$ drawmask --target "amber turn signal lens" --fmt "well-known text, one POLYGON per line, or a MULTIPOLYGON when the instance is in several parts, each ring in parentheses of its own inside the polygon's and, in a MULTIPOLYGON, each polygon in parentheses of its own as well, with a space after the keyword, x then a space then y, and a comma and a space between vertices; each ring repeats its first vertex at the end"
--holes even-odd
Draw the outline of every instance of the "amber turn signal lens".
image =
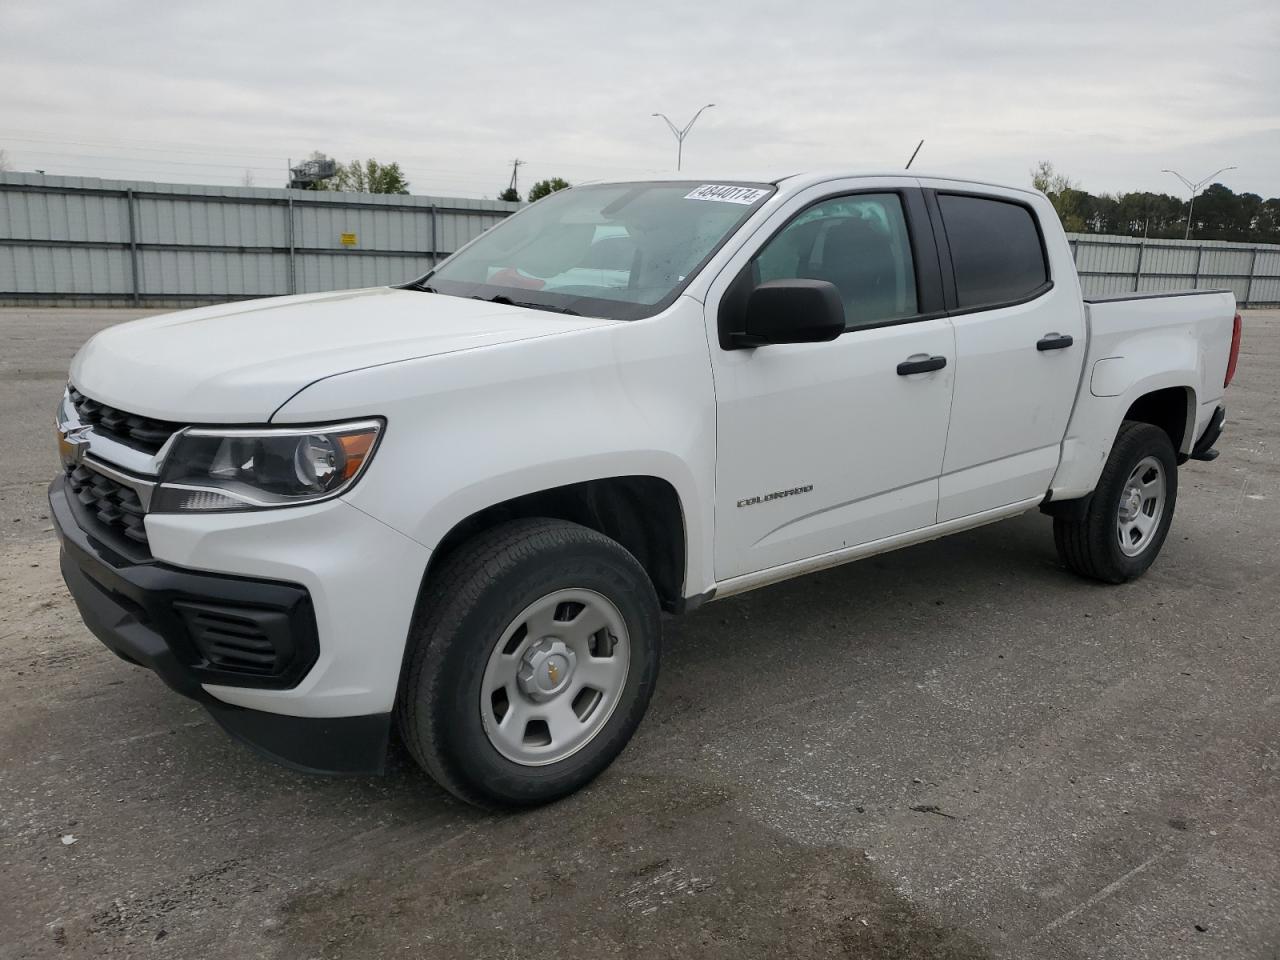
POLYGON ((342 476, 344 480, 352 478, 359 471, 369 453, 377 436, 377 431, 373 430, 359 433, 339 435, 336 439, 345 457, 342 476))

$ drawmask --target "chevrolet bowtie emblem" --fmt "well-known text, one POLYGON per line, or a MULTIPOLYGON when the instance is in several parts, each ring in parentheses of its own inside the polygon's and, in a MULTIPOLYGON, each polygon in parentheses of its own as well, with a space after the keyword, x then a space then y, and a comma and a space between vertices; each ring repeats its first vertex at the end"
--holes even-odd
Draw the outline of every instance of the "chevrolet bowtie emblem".
POLYGON ((87 435, 89 427, 78 427, 65 431, 58 429, 58 448, 61 461, 65 467, 75 467, 83 461, 88 450, 89 442, 87 435))
POLYGON ((558 683, 560 672, 556 664, 553 662, 547 664, 547 672, 548 678, 551 684, 554 685, 558 683))

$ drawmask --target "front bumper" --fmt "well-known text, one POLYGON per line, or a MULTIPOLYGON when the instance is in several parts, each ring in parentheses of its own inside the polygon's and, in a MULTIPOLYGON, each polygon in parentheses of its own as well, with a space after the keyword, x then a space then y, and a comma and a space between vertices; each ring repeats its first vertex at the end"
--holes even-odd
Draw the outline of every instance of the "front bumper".
POLYGON ((269 697, 272 691, 292 691, 311 672, 320 654, 311 593, 300 584, 190 571, 158 561, 140 562, 125 557, 81 527, 67 493, 65 477, 58 477, 49 488, 50 511, 61 542, 61 573, 88 628, 110 649, 125 660, 150 669, 176 691, 203 704, 226 731, 279 763, 310 772, 341 773, 382 772, 390 729, 390 712, 344 717, 296 716, 239 706, 217 698, 206 689, 254 689, 269 697))

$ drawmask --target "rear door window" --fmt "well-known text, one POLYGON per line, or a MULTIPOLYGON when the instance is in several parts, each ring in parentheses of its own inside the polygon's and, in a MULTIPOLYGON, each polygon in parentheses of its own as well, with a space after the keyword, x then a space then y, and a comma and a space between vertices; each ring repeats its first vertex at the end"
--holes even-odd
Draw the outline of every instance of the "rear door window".
POLYGON ((1018 203, 985 197, 939 193, 937 197, 952 258, 958 303, 961 309, 989 307, 1028 299, 1048 285, 1049 273, 1040 233, 1031 209, 1018 203))

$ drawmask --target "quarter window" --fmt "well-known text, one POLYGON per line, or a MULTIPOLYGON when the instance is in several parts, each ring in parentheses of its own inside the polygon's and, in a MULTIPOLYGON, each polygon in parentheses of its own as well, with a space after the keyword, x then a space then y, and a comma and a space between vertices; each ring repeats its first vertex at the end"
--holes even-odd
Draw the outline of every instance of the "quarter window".
POLYGON ((995 305, 1027 299, 1045 286, 1048 280, 1048 270, 1040 235, 1032 212, 1022 204, 990 198, 938 193, 937 198, 941 211, 953 263, 958 305, 961 309, 995 305))
POLYGON ((832 282, 841 293, 848 330, 906 318, 918 313, 915 273, 907 229, 900 198, 895 194, 858 194, 826 200, 809 207, 788 224, 760 251, 754 262, 756 282, 783 279, 817 279, 832 282))

